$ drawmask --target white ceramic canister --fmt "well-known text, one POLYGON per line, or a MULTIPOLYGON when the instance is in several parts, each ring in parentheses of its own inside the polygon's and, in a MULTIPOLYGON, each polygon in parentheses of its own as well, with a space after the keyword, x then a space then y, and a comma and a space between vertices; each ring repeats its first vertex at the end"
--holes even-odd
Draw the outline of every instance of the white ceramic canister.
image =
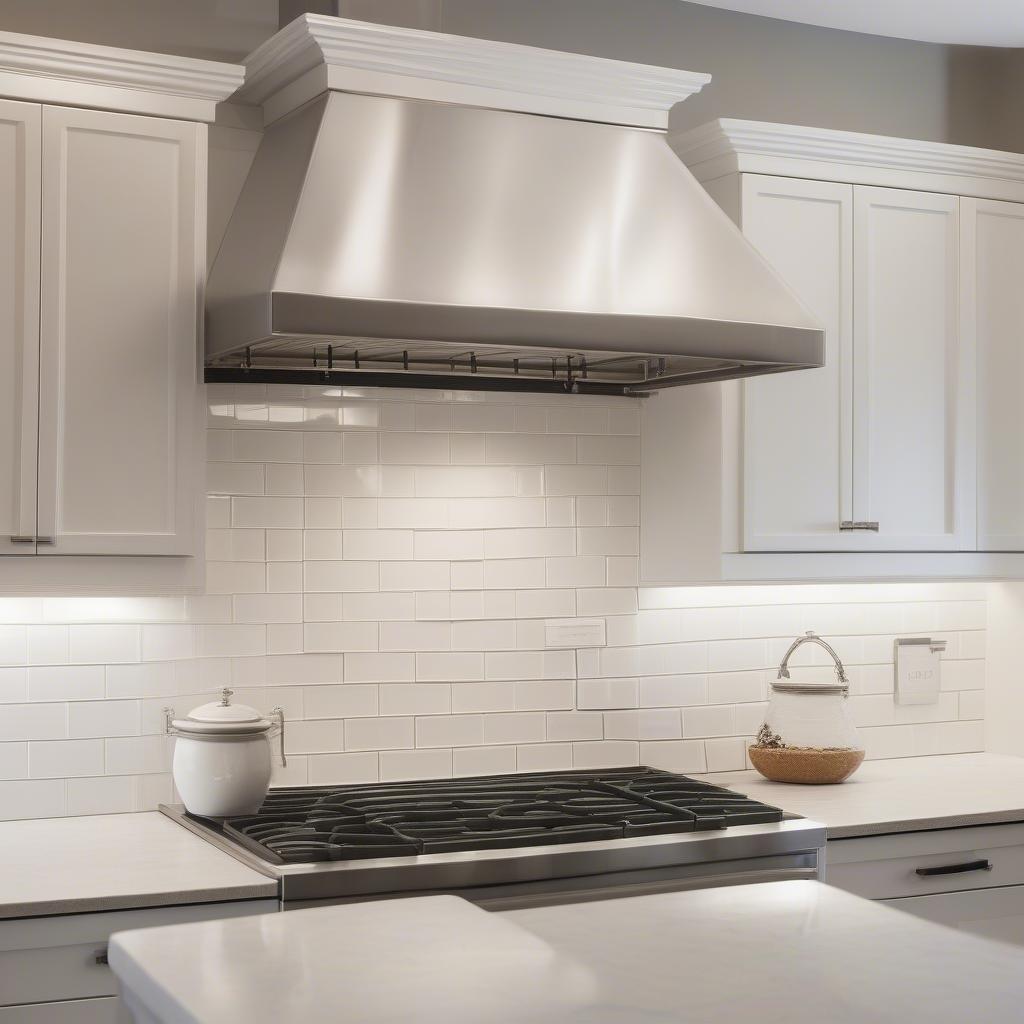
POLYGON ((248 706, 229 702, 233 691, 225 688, 221 692, 221 700, 194 708, 185 719, 173 719, 173 709, 166 709, 167 732, 176 738, 172 770, 175 785, 187 810, 194 815, 209 817, 226 817, 256 813, 267 795, 271 774, 270 740, 277 734, 281 737, 280 757, 282 765, 286 765, 284 750, 284 717, 280 708, 275 708, 269 717, 248 706))

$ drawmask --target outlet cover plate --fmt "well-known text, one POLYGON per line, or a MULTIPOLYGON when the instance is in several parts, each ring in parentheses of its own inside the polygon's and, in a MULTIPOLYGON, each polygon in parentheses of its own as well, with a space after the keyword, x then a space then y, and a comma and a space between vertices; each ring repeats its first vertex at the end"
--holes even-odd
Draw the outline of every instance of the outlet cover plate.
POLYGON ((895 641, 894 659, 895 673, 895 701, 901 705, 925 705, 938 703, 941 686, 941 653, 945 646, 945 641, 934 641, 929 638, 900 638, 895 641))

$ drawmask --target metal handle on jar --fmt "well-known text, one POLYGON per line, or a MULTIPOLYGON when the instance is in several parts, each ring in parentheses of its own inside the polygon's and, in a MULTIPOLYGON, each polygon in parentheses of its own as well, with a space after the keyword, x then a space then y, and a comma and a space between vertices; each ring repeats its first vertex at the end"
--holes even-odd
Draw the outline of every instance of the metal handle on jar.
POLYGON ((279 731, 280 749, 280 762, 282 767, 287 767, 287 761, 285 751, 285 719, 283 709, 279 706, 273 708, 271 714, 277 718, 279 731))
POLYGON ((822 647, 831 657, 834 661, 839 682, 848 687, 849 680, 841 660, 833 648, 812 631, 807 631, 804 636, 798 638, 790 645, 783 658, 778 671, 777 679, 789 679, 788 661, 794 652, 805 643, 814 643, 822 647))
POLYGON ((857 531, 879 532, 879 521, 861 521, 845 520, 840 522, 839 529, 844 532, 857 531))

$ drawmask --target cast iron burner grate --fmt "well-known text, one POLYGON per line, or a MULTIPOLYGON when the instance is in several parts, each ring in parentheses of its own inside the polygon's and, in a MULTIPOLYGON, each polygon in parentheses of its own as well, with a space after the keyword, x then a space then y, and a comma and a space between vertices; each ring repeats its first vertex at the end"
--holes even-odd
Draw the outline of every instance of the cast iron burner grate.
POLYGON ((716 786, 647 767, 498 776, 335 787, 300 787, 272 790, 257 815, 225 819, 222 834, 274 864, 334 861, 585 842, 718 829, 730 826, 781 821, 782 811, 716 786))

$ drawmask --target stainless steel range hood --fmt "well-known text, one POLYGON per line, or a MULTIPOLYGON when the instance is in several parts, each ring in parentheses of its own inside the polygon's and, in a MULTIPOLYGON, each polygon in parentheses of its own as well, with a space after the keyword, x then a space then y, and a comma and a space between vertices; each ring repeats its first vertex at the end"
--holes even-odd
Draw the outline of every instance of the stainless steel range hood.
POLYGON ((822 365, 824 337, 818 325, 702 189, 655 129, 422 98, 329 89, 269 124, 212 269, 207 298, 207 380, 330 380, 334 383, 622 393, 822 365))

